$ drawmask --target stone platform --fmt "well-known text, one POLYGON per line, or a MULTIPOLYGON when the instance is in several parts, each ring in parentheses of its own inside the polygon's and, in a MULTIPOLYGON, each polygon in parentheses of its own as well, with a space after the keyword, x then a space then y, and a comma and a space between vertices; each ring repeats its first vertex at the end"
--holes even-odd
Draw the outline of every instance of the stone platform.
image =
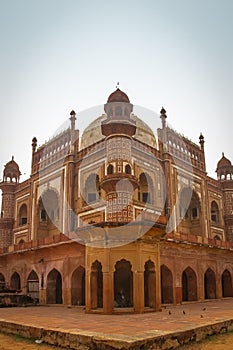
POLYGON ((177 306, 171 306, 163 307, 162 311, 154 313, 134 314, 103 315, 99 314, 86 314, 82 307, 52 306, 41 306, 1 309, 0 320, 0 330, 3 332, 17 334, 30 338, 40 339, 47 343, 58 346, 62 346, 67 348, 83 350, 94 349, 108 350, 113 349, 144 349, 142 350, 173 349, 178 348, 181 344, 186 344, 192 341, 199 341, 203 339, 208 335, 222 333, 233 329, 233 298, 216 301, 208 301, 204 303, 189 303, 177 306))

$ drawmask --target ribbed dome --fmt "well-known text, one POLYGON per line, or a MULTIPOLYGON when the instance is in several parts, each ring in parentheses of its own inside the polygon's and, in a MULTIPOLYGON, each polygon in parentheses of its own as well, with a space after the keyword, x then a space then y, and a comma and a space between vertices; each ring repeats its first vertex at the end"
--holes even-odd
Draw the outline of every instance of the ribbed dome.
POLYGON ((14 161, 14 157, 12 157, 12 160, 8 162, 5 166, 3 174, 4 178, 4 181, 8 181, 9 178, 11 180, 9 181, 15 180, 17 183, 19 180, 19 178, 21 174, 18 164, 14 161))
POLYGON ((217 164, 217 169, 224 167, 230 166, 232 165, 230 160, 225 157, 223 152, 222 157, 217 164))
POLYGON ((125 102, 130 103, 130 101, 127 95, 122 91, 118 88, 114 91, 114 92, 110 94, 108 98, 107 103, 116 102, 125 102))
MULTIPOLYGON (((101 131, 101 125, 102 121, 106 119, 108 115, 104 114, 103 114, 92 122, 89 125, 84 131, 81 139, 81 143, 80 148, 83 149, 90 146, 95 143, 104 139, 105 138, 101 131)), ((136 121, 136 132, 133 138, 136 139, 153 147, 156 147, 156 141, 155 136, 153 132, 150 127, 139 118, 133 114, 132 113, 131 118, 136 121)))
POLYGON ((5 170, 6 172, 11 171, 15 171, 19 173, 20 173, 18 164, 15 162, 13 157, 12 156, 12 160, 8 162, 5 166, 5 170))

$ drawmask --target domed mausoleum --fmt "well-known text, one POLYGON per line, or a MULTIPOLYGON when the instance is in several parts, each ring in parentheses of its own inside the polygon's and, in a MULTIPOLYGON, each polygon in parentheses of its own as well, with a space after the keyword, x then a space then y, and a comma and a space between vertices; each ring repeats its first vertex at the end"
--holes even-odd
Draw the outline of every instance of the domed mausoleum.
POLYGON ((5 166, 1 183, 2 199, 0 226, 0 287, 3 291, 7 286, 19 293, 31 295, 41 304, 55 304, 85 306, 86 312, 111 313, 156 311, 165 305, 233 297, 233 165, 223 154, 217 165, 217 179, 208 177, 205 160, 205 142, 203 134, 197 136, 197 144, 167 126, 167 118, 173 120, 163 107, 160 112, 161 126, 153 132, 155 126, 144 123, 141 115, 136 115, 133 104, 126 93, 118 88, 106 99, 101 115, 91 122, 80 137, 78 128, 80 115, 72 110, 69 117, 70 127, 41 146, 37 145, 36 136, 32 140, 32 157, 30 178, 20 183, 20 168, 13 157, 5 166))

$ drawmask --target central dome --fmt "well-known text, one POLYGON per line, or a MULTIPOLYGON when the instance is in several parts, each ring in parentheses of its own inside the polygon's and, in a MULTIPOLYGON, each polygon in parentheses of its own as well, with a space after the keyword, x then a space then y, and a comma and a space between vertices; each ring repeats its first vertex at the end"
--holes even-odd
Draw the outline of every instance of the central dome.
POLYGON ((130 103, 130 101, 127 95, 123 91, 118 88, 114 91, 114 92, 110 94, 108 98, 107 103, 116 102, 125 102, 130 103))
MULTIPOLYGON (((95 143, 105 139, 105 137, 102 133, 101 128, 101 122, 107 119, 107 115, 106 114, 102 114, 102 115, 89 124, 87 128, 84 130, 82 135, 80 149, 83 149, 90 146, 95 143)), ((136 123, 136 132, 133 138, 139 141, 149 145, 155 148, 156 148, 156 139, 154 134, 152 130, 148 125, 135 115, 131 113, 131 117, 136 123)))

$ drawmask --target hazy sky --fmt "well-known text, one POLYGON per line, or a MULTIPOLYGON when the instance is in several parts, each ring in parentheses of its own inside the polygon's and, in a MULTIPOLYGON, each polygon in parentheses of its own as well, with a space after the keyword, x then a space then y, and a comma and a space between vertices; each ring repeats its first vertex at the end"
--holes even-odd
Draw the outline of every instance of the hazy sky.
MULTIPOLYGON (((0 179, 5 164, 14 155, 23 175, 22 180, 30 176, 31 140, 36 135, 39 144, 44 143, 67 118, 72 109, 78 112, 96 105, 104 104, 109 94, 115 89, 116 83, 120 80, 120 88, 126 92, 133 103, 159 112, 163 105, 167 111, 168 122, 178 131, 197 143, 200 132, 204 133, 207 167, 209 175, 216 177, 215 170, 222 151, 233 161, 232 132, 233 64, 233 0, 159 1, 153 0, 137 1, 109 0, 105 1, 53 0, 0 0, 0 43, 1 47, 0 64, 0 101, 1 129, 0 154, 0 179)), ((77 124, 82 125, 83 121, 78 119, 77 124)), ((154 126, 152 119, 150 125, 154 126)))

